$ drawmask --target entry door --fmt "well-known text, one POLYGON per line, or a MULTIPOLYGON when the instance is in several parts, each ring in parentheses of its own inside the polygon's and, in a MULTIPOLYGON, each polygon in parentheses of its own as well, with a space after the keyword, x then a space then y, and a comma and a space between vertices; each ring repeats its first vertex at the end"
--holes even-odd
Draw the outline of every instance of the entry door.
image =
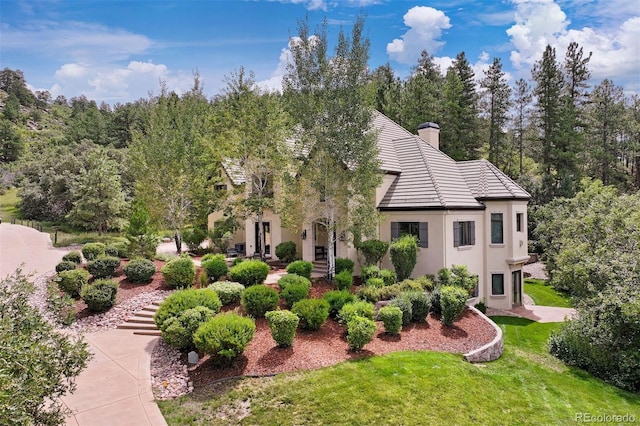
MULTIPOLYGON (((265 255, 270 255, 271 239, 270 222, 263 222, 263 228, 265 243, 265 255)), ((255 222, 255 242, 256 252, 259 253, 262 245, 262 241, 260 241, 259 234, 259 223, 255 222)))
POLYGON ((521 270, 512 272, 512 287, 513 303, 513 307, 522 306, 522 277, 521 270))

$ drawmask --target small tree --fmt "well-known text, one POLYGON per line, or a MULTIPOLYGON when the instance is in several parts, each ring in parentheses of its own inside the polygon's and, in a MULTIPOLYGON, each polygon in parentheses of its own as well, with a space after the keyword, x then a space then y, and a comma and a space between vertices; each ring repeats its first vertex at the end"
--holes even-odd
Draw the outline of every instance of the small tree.
POLYGON ((125 229, 125 235, 129 242, 127 250, 129 257, 133 258, 138 257, 142 257, 150 259, 155 256, 159 240, 156 234, 156 230, 151 221, 151 214, 144 204, 136 200, 133 205, 129 222, 125 229))
POLYGON ((415 236, 409 235, 404 235, 392 243, 390 247, 390 254, 392 263, 396 272, 398 281, 402 281, 410 277, 413 270, 417 262, 417 256, 418 246, 415 236))
POLYGON ((372 239, 361 242, 357 247, 357 248, 364 258, 364 266, 378 265, 388 250, 389 248, 389 243, 376 239, 372 239))

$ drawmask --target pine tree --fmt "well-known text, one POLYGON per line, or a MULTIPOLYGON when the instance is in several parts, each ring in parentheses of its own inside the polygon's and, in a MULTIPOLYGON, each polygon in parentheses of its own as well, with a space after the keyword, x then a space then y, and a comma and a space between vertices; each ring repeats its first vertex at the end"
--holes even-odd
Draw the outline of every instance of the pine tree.
POLYGON ((524 135, 526 131, 527 125, 528 108, 532 99, 530 87, 524 79, 520 79, 516 81, 516 88, 514 92, 513 105, 515 106, 514 125, 514 129, 517 139, 519 159, 519 177, 523 176, 523 163, 524 141, 524 135))
POLYGON ((374 107, 378 111, 382 113, 394 121, 399 122, 401 118, 403 84, 400 78, 396 76, 389 63, 380 66, 373 71, 370 78, 371 82, 369 84, 374 107))
POLYGON ((510 104, 511 89, 506 80, 504 71, 502 71, 502 65, 499 58, 494 58, 493 63, 485 73, 485 77, 481 82, 481 87, 486 88, 485 98, 489 121, 489 161, 493 163, 504 171, 511 157, 511 153, 506 140, 506 127, 508 120, 508 115, 510 104))
POLYGON ((397 122, 406 129, 411 132, 416 132, 420 124, 428 121, 441 123, 442 117, 442 91, 444 80, 439 67, 434 61, 433 57, 425 50, 423 50, 419 60, 412 73, 405 83, 401 103, 401 113, 397 122))

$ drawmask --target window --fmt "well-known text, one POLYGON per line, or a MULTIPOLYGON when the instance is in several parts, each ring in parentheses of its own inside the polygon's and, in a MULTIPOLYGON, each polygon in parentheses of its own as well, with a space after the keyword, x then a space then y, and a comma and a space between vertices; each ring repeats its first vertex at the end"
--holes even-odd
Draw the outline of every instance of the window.
POLYGON ((414 235, 418 240, 418 246, 422 248, 428 248, 428 222, 391 222, 391 239, 393 240, 398 238, 404 235, 414 235))
POLYGON ((214 186, 214 190, 217 191, 226 191, 227 189, 227 185, 225 184, 218 184, 214 186))
POLYGON ((503 233, 503 213, 491 213, 491 244, 504 244, 503 233))
POLYGON ((504 295, 504 274, 492 274, 492 295, 504 295))
POLYGON ((453 227, 454 247, 467 246, 475 245, 475 221, 457 221, 453 223, 453 227))
POLYGON ((524 226, 523 228, 523 223, 524 217, 523 213, 516 213, 516 231, 519 232, 523 232, 524 226))

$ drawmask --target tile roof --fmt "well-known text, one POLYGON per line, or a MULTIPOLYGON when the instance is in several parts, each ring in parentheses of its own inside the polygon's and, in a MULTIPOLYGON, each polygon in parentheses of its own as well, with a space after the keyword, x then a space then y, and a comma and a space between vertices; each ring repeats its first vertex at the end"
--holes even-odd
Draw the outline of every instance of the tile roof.
POLYGON ((230 179, 234 185, 240 185, 246 183, 246 178, 241 163, 237 160, 232 160, 228 159, 223 161, 223 167, 230 179))
POLYGON ((493 199, 530 199, 531 195, 489 161, 485 160, 471 160, 456 163, 459 169, 475 197, 480 200, 493 199))

